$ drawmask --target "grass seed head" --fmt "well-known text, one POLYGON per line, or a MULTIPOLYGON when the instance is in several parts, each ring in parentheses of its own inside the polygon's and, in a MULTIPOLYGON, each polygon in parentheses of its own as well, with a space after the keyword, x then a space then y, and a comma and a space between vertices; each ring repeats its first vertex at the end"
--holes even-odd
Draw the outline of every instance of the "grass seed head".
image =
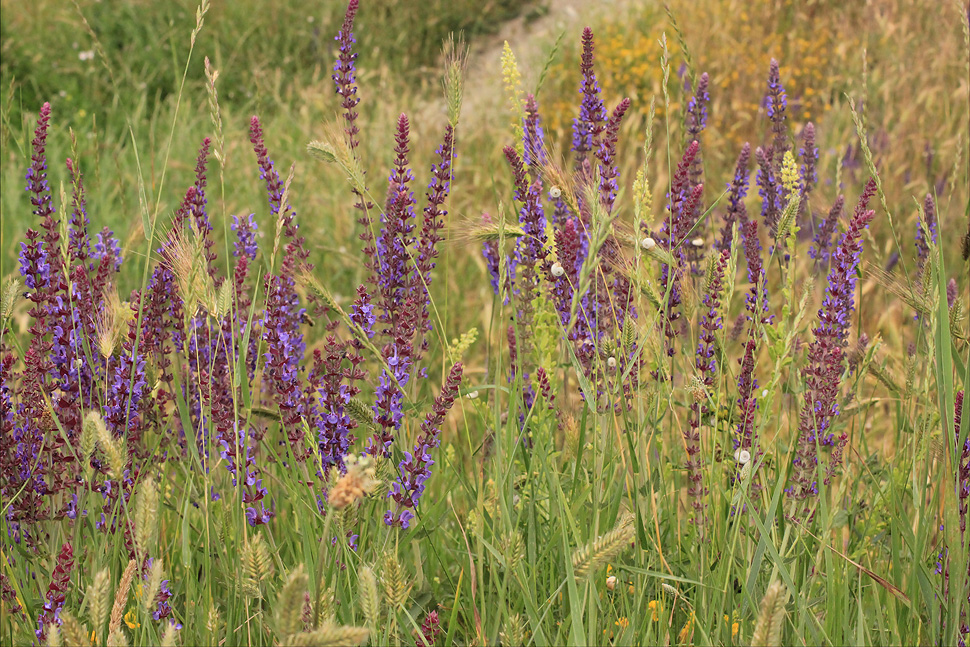
POLYGON ((367 626, 373 629, 377 627, 380 614, 380 597, 377 578, 372 567, 368 566, 363 566, 359 572, 359 584, 360 590, 358 598, 367 626))
POLYGON ((781 644, 782 630, 784 626, 786 600, 788 595, 785 586, 779 581, 775 581, 768 588, 762 600, 751 643, 752 647, 767 647, 781 644))
POLYGON ((574 574, 577 579, 582 579, 616 556, 629 547, 635 533, 634 523, 634 516, 628 513, 621 516, 614 528, 573 553, 572 559, 574 574))
POLYGON ((383 560, 381 572, 381 581, 387 605, 394 609, 400 609, 404 606, 408 599, 411 588, 411 584, 407 580, 407 576, 402 566, 395 555, 389 552, 383 560))
POLYGON ((108 618, 110 591, 110 570, 106 568, 97 573, 86 590, 88 615, 94 629, 95 636, 100 637, 102 629, 108 618))
POLYGON ((155 601, 155 599, 161 589, 162 582, 164 578, 164 566, 162 558, 154 558, 152 562, 148 579, 142 586, 141 604, 146 614, 150 612, 155 601))
POLYGON ((309 583, 309 578, 302 563, 290 573, 276 600, 276 629, 278 634, 283 637, 299 633, 303 628, 303 621, 301 613, 305 594, 309 583))

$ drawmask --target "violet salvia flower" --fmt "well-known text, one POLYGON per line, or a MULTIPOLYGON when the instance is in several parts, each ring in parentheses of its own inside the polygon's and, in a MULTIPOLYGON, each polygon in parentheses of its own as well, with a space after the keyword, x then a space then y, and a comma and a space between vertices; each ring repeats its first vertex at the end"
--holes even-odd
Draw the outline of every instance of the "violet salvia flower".
POLYGON ((606 110, 602 99, 600 95, 601 91, 593 67, 593 58, 594 41, 592 29, 585 26, 582 36, 583 49, 580 67, 582 78, 579 92, 582 96, 579 117, 573 120, 573 141, 572 150, 576 152, 575 164, 579 170, 589 154, 599 147, 599 135, 603 130, 606 119, 606 110))
MULTIPOLYGON (((709 86, 709 75, 705 72, 698 79, 696 92, 689 99, 687 107, 685 128, 688 142, 699 141, 700 135, 707 123, 707 112, 710 99, 708 90, 709 86)), ((689 177, 689 183, 691 187, 701 183, 703 168, 700 153, 692 161, 689 177)))
POLYGON ((283 276, 271 276, 267 278, 267 303, 261 324, 264 340, 267 345, 264 373, 270 376, 272 387, 280 412, 283 428, 294 456, 299 461, 304 461, 311 455, 303 440, 302 418, 305 412, 305 405, 299 367, 305 352, 305 345, 299 325, 302 309, 290 278, 283 276))
POLYGON ((769 69, 768 80, 768 92, 765 99, 765 103, 767 114, 771 123, 771 130, 773 134, 772 151, 776 159, 780 161, 785 151, 789 149, 786 120, 787 97, 780 78, 779 62, 771 58, 769 69))
MULTIPOLYGON (((354 439, 353 430, 357 427, 357 423, 349 414, 347 410, 351 399, 359 393, 359 388, 351 382, 343 383, 348 374, 342 366, 346 344, 338 342, 335 336, 331 335, 326 338, 325 356, 318 351, 314 352, 315 366, 311 382, 317 386, 319 418, 317 418, 318 444, 322 461, 321 469, 325 475, 332 466, 344 471, 344 460, 354 439)), ((362 373, 353 372, 350 377, 363 377, 362 373)))
POLYGON ((245 319, 251 302, 249 292, 246 288, 246 281, 249 275, 250 262, 255 261, 258 251, 257 237, 258 233, 258 226, 254 219, 254 214, 250 214, 247 218, 243 219, 234 215, 231 229, 236 235, 233 256, 237 259, 233 273, 233 285, 235 293, 235 299, 241 319, 245 319))
POLYGON ((396 502, 396 509, 387 511, 384 517, 385 523, 390 526, 399 526, 406 529, 414 516, 413 511, 426 487, 426 482, 430 475, 430 467, 435 463, 429 452, 440 445, 440 428, 457 395, 462 379, 463 366, 460 362, 453 365, 439 395, 435 400, 421 427, 421 432, 414 447, 413 453, 405 452, 404 458, 399 465, 399 477, 388 496, 396 502))
POLYGON ((686 464, 690 486, 687 494, 691 498, 694 511, 693 521, 700 529, 705 524, 706 506, 704 499, 708 491, 703 482, 703 460, 700 455, 701 450, 699 429, 704 416, 711 412, 707 404, 708 393, 714 387, 717 365, 715 357, 716 333, 722 326, 722 318, 720 312, 720 294, 725 271, 730 255, 730 250, 724 250, 718 255, 708 290, 703 299, 703 305, 707 307, 707 311, 701 319, 699 340, 695 358, 695 368, 703 386, 702 392, 695 396, 688 428, 684 433, 685 446, 688 458, 686 464))
POLYGON ((741 231, 748 271, 748 280, 751 285, 745 299, 746 309, 748 313, 748 320, 753 322, 759 317, 762 324, 769 324, 772 318, 769 313, 768 293, 766 279, 766 273, 763 266, 761 254, 762 249, 758 233, 757 220, 748 220, 743 226, 741 231))
POLYGON ((232 216, 233 222, 231 226, 231 230, 236 233, 237 239, 234 243, 234 251, 233 256, 238 258, 243 256, 247 257, 251 260, 255 260, 258 250, 257 238, 258 230, 258 225, 253 218, 255 214, 251 214, 244 220, 237 216, 232 216))
POLYGON ((782 195, 783 187, 778 183, 775 171, 772 165, 772 157, 773 151, 770 146, 767 150, 758 147, 755 152, 755 157, 759 168, 756 179, 759 189, 759 195, 762 200, 762 209, 761 213, 765 223, 769 228, 773 239, 777 234, 777 229, 783 208, 784 208, 782 195))
POLYGON ((837 228, 838 224, 842 217, 844 205, 844 196, 839 195, 826 217, 816 231, 812 245, 809 250, 809 256, 814 259, 816 268, 827 262, 830 254, 829 249, 832 241, 832 237, 837 228))
POLYGON ((665 245, 672 252, 680 246, 695 223, 684 208, 692 193, 693 188, 689 184, 689 170, 700 150, 699 142, 695 140, 688 145, 678 166, 671 183, 667 206, 668 216, 662 223, 659 242, 665 245))
POLYGON ((364 285, 359 285, 357 289, 358 298, 352 303, 350 318, 369 339, 374 337, 374 326, 377 320, 377 316, 373 312, 373 306, 370 301, 370 297, 364 285))
POLYGON ((357 138, 359 131, 356 121, 358 116, 356 108, 360 101, 357 93, 355 61, 359 55, 353 51, 353 46, 356 42, 353 33, 353 24, 358 8, 358 0, 350 0, 347 8, 342 26, 335 39, 339 44, 339 50, 338 57, 333 69, 334 73, 331 77, 335 84, 337 93, 341 98, 341 106, 344 111, 343 115, 346 122, 345 129, 351 149, 356 151, 359 142, 357 138))
POLYGON ((111 271, 116 272, 120 271, 123 260, 121 252, 120 242, 113 236, 113 231, 105 226, 96 236, 96 241, 90 258, 100 261, 102 265, 106 265, 111 271))
POLYGON ((257 116, 252 116, 250 126, 250 139, 257 157, 257 162, 260 169, 260 177, 266 184, 271 214, 283 217, 283 229, 287 242, 284 252, 281 273, 292 275, 301 265, 308 266, 309 251, 304 248, 305 238, 299 234, 299 226, 295 220, 296 214, 289 204, 282 204, 283 195, 285 188, 279 174, 275 168, 266 148, 261 124, 257 116))
POLYGON ((734 177, 731 183, 727 187, 729 191, 728 208, 725 216, 720 238, 715 244, 716 250, 730 249, 733 239, 733 226, 736 221, 741 226, 747 221, 747 214, 744 202, 748 189, 749 172, 747 167, 750 159, 750 144, 746 142, 742 148, 737 160, 734 177))
POLYGON ((441 230, 448 212, 443 207, 448 195, 453 175, 454 145, 454 129, 450 124, 446 126, 443 142, 436 152, 439 157, 438 163, 431 166, 432 177, 427 194, 428 204, 424 210, 421 230, 416 244, 414 261, 417 271, 411 274, 413 284, 410 288, 412 294, 421 294, 422 300, 421 321, 418 332, 422 339, 415 361, 420 359, 421 352, 427 349, 427 340, 426 335, 432 328, 429 318, 429 309, 430 297, 428 289, 432 281, 432 271, 436 265, 438 253, 437 245, 444 239, 441 230))
POLYGON ((809 205, 811 194, 818 179, 817 172, 817 166, 819 153, 816 143, 816 136, 814 124, 810 122, 805 125, 802 134, 802 146, 799 151, 802 162, 800 170, 800 191, 799 218, 803 217, 806 213, 811 215, 811 210, 809 205))
POLYGON ((70 584, 70 579, 74 566, 75 561, 72 547, 70 543, 64 543, 57 557, 55 566, 42 610, 38 618, 38 628, 35 632, 36 637, 42 642, 46 639, 48 630, 51 624, 61 625, 59 614, 64 605, 70 584))
MULTIPOLYGON (((833 254, 825 300, 819 310, 819 321, 814 330, 814 339, 809 348, 807 365, 803 372, 806 389, 806 400, 800 416, 800 429, 793 462, 792 484, 787 493, 796 501, 801 502, 818 494, 816 472, 818 462, 817 445, 833 447, 832 455, 826 468, 825 481, 831 480, 841 461, 841 453, 847 438, 844 433, 836 439, 831 425, 839 412, 837 397, 844 368, 844 354, 850 317, 853 310, 856 284, 856 270, 859 264, 862 250, 862 233, 874 216, 874 211, 867 209, 869 199, 875 191, 875 181, 870 179, 855 210, 853 217, 833 254)), ((810 511, 806 503, 803 513, 810 511)))
POLYGON ((538 279, 536 272, 536 265, 544 268, 547 264, 547 249, 546 220, 542 203, 542 184, 540 178, 529 184, 525 167, 521 158, 512 146, 505 146, 504 153, 513 173, 514 199, 522 205, 519 212, 519 220, 525 235, 516 241, 514 264, 510 271, 516 272, 513 278, 523 324, 527 325, 531 320, 532 300, 538 279), (516 271, 520 266, 522 271, 516 271))
POLYGON ((607 123, 599 148, 596 155, 600 162, 600 185, 599 190, 601 203, 609 215, 611 211, 619 188, 617 180, 619 173, 616 164, 616 148, 619 136, 619 129, 623 116, 629 108, 631 103, 629 98, 624 98, 615 108, 607 123))
POLYGON ((140 297, 136 291, 130 307, 134 313, 134 318, 129 322, 127 335, 123 343, 120 357, 108 365, 112 369, 111 386, 104 409, 104 420, 110 431, 117 437, 128 437, 130 441, 136 441, 140 436, 141 424, 140 405, 148 387, 145 374, 146 362, 144 354, 144 346, 136 347, 136 340, 138 336, 138 314, 140 297))
MULTIPOLYGON (((957 491, 959 503, 959 514, 961 533, 965 535, 967 523, 968 503, 970 503, 970 435, 959 451, 960 456, 957 473, 957 491)), ((962 430, 962 417, 964 401, 964 390, 958 390, 954 398, 954 420, 955 442, 959 443, 962 430)))
POLYGON ((399 116, 395 138, 395 159, 389 181, 388 201, 381 219, 382 227, 376 241, 376 254, 377 271, 376 280, 382 313, 379 318, 385 325, 384 334, 393 334, 398 321, 404 316, 404 305, 409 293, 408 288, 411 284, 413 267, 410 249, 414 242, 415 215, 413 194, 409 187, 414 175, 408 165, 409 141, 409 122, 405 114, 399 116))
POLYGON ((930 248, 924 234, 924 226, 930 235, 930 239, 935 244, 937 241, 937 223, 935 202, 932 195, 928 193, 924 199, 923 221, 917 223, 915 239, 918 259, 918 266, 921 270, 924 267, 929 255, 930 248))
POLYGON ((68 171, 71 175, 73 187, 72 196, 72 210, 69 222, 68 236, 69 244, 69 250, 71 261, 86 265, 91 252, 91 245, 88 230, 89 221, 86 211, 86 202, 81 173, 76 163, 69 158, 66 163, 68 171))
POLYGON ((525 108, 526 116, 523 121, 523 159, 526 166, 533 170, 533 177, 536 177, 536 168, 540 167, 546 163, 546 156, 543 130, 536 100, 534 95, 530 93, 526 99, 525 108))

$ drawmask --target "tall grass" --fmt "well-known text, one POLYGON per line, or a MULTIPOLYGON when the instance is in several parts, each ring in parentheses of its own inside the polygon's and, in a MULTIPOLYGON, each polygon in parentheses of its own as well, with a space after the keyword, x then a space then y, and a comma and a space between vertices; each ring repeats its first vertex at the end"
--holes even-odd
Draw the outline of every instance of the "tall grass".
MULTIPOLYGON (((329 25, 340 47, 326 105, 320 89, 276 87, 273 102, 227 101, 230 65, 214 56, 202 87, 207 30, 230 17, 202 8, 173 31, 174 70, 187 71, 169 99, 117 100, 130 131, 73 121, 46 105, 30 127, 5 110, 3 181, 29 190, 3 193, 3 258, 0 628, 5 643, 92 644, 958 644, 966 635, 968 432, 967 258, 960 245, 970 217, 968 155, 954 145, 945 190, 923 181, 904 205, 892 154, 881 155, 874 133, 894 103, 874 101, 893 62, 869 61, 866 81, 810 129, 784 97, 790 60, 762 67, 755 101, 767 107, 756 138, 733 177, 725 163, 742 149, 718 132, 721 84, 694 85, 680 97, 677 54, 687 42, 693 66, 708 61, 686 20, 660 40, 655 111, 599 91, 603 63, 593 29, 581 35, 576 124, 543 132, 544 99, 531 96, 510 50, 502 60, 515 121, 462 114, 462 97, 474 91, 460 44, 446 48, 442 110, 420 110, 424 97, 385 91, 354 55, 383 29, 355 3, 329 25), (830 141, 859 151, 842 164, 812 150, 830 141), (827 215, 837 193, 845 195, 846 214, 827 215), (94 236, 106 223, 121 241, 94 236), (268 117, 248 114, 269 102, 268 117)), ((970 112, 970 98, 949 91, 947 118, 970 112)), ((964 119, 956 141, 970 142, 964 119)))

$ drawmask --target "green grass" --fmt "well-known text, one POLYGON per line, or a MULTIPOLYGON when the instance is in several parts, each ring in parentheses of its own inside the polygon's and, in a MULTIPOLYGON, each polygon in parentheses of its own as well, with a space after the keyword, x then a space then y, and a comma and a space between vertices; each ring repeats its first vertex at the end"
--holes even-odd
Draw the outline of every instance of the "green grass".
MULTIPOLYGON (((671 360, 661 353, 658 311, 640 294, 634 338, 650 369, 666 366, 675 379, 658 383, 645 370, 630 409, 597 411, 593 386, 545 298, 535 300, 532 320, 522 319, 490 291, 478 244, 463 244, 482 211, 514 217, 511 179, 500 148, 513 139, 500 109, 463 114, 447 235, 432 285, 435 327, 426 361, 430 378, 409 385, 406 421, 391 458, 375 465, 379 486, 350 511, 318 513, 319 477, 289 454, 271 395, 243 378, 236 415, 267 432, 257 456, 277 516, 254 531, 221 460, 207 465, 194 442, 183 459, 156 462, 136 479, 132 498, 114 512, 152 530, 142 551, 163 562, 180 644, 299 644, 305 591, 309 602, 309 644, 346 644, 337 627, 368 627, 370 644, 424 644, 413 632, 436 609, 443 633, 437 644, 514 645, 750 644, 770 615, 762 600, 772 585, 783 584, 778 644, 956 644, 970 535, 960 533, 953 474, 969 425, 954 439, 953 410, 956 393, 970 384, 967 322, 946 304, 946 282, 955 277, 965 312, 968 276, 957 238, 970 216, 967 79, 959 77, 970 50, 957 29, 940 40, 949 60, 915 53, 938 73, 925 78, 902 58, 906 38, 934 27, 916 4, 884 2, 897 13, 870 13, 868 86, 853 85, 850 97, 871 97, 857 122, 840 94, 846 79, 829 77, 832 106, 817 123, 823 138, 819 193, 831 199, 841 176, 851 208, 868 174, 880 176, 876 221, 867 233, 851 340, 866 332, 872 342, 840 389, 837 429, 848 433, 844 473, 822 489, 813 521, 791 515, 786 485, 805 387, 801 375, 825 285, 799 241, 787 265, 776 252, 766 264, 775 326, 759 326, 757 427, 765 454, 755 462, 761 491, 733 478, 732 415, 742 341, 718 332, 718 378, 703 395, 716 415, 700 427, 707 520, 702 536, 691 518, 683 435, 697 391, 689 388, 699 334, 700 296, 685 297, 686 329, 671 360), (414 528, 402 532, 385 527, 386 493, 452 361, 447 344, 474 326, 481 334, 464 355, 462 394, 447 420, 414 528), (914 199, 937 191, 913 154, 927 140, 938 152, 936 171, 948 168, 939 212, 941 236, 919 287, 913 268, 914 199), (520 348, 519 365, 548 370, 556 398, 528 407, 522 369, 512 379, 506 330, 511 323, 518 339, 532 336, 532 349, 520 348), (903 143, 858 156, 858 168, 833 171, 846 146, 866 141, 866 130, 903 143), (907 85, 940 119, 931 123, 894 98, 907 85), (866 262, 881 266, 897 250, 904 257, 890 290, 866 262), (149 486, 148 471, 159 479, 157 515, 139 511, 149 486), (918 321, 896 295, 920 291, 928 307, 918 321), (934 567, 943 543, 950 549, 949 597, 934 567)), ((117 285, 121 298, 146 285, 158 244, 194 174, 194 159, 202 138, 213 134, 203 83, 202 55, 217 67, 226 161, 209 166, 208 208, 224 273, 229 216, 255 213, 263 233, 254 273, 271 274, 274 227, 247 133, 250 115, 261 114, 271 155, 282 177, 296 164, 289 196, 320 280, 345 311, 364 277, 351 191, 339 167, 312 160, 305 147, 339 117, 330 77, 331 39, 343 8, 330 3, 309 23, 297 3, 219 5, 211 10, 185 66, 195 7, 185 3, 83 3, 81 8, 105 49, 115 83, 106 80, 101 60, 79 61, 76 53, 94 47, 72 9, 42 2, 21 13, 4 1, 0 277, 15 276, 22 232, 37 225, 22 191, 37 101, 50 97, 55 111, 47 158, 55 204, 62 214, 72 191, 62 160, 81 160, 93 232, 106 224, 122 238, 126 263, 117 285), (142 213, 155 223, 156 241, 143 236, 142 213), (49 29, 50 50, 33 45, 49 29)), ((359 16, 362 156, 371 192, 382 200, 392 155, 392 126, 401 111, 412 115, 412 156, 419 206, 446 118, 437 87, 439 41, 460 26, 474 39, 514 13, 515 3, 470 4, 453 2, 365 8, 359 16)), ((27 613, 15 616, 4 601, 0 626, 4 643, 31 643, 58 551, 68 541, 76 555, 65 608, 105 645, 107 623, 95 613, 94 575, 107 568, 109 606, 129 558, 121 535, 97 531, 102 494, 81 487, 78 521, 39 522, 40 544, 32 551, 0 534, 6 573, 27 613)), ((642 164, 653 194, 653 220, 664 219, 663 196, 682 148, 678 110, 670 108, 653 127, 652 151, 642 155, 644 121, 631 120, 622 133, 618 231, 633 225, 631 179, 642 164)), ((715 126, 704 135, 707 209, 733 173, 734 136, 715 126)), ((735 4, 710 0, 711 23, 679 22, 695 61, 717 63, 718 26, 735 4)), ((137 577, 121 626, 130 644, 159 644, 166 627, 150 618, 137 577)), ((811 29, 838 27, 839 8, 815 2, 813 26, 781 11, 771 28, 809 38, 811 29)), ((4 353, 15 352, 18 373, 29 342, 27 304, 21 300, 5 323, 4 353)), ((657 280, 659 264, 649 255, 625 249, 635 280, 657 280)), ((540 100, 576 104, 575 87, 553 75, 540 100)), ((724 315, 727 328, 742 310, 747 277, 741 267, 724 315)), ((172 431, 160 424, 145 434, 144 449, 158 457, 172 431)), ((320 321, 303 329, 309 353, 325 345, 320 321)), ((182 398, 168 412, 190 429, 193 413, 182 398)), ((368 403, 380 362, 365 352, 371 380, 360 398, 368 403)), ((714 108, 752 116, 729 94, 714 108)), ((202 392, 175 370, 176 387, 202 392)), ((172 354, 178 367, 192 364, 186 351, 172 354)), ((554 129, 561 148, 569 146, 566 128, 554 129)), ((759 213, 754 186, 747 211, 759 213)), ((579 39, 567 34, 567 60, 579 39)), ((267 300, 261 281, 254 303, 267 300)), ((683 100, 672 78, 673 101, 683 100)))

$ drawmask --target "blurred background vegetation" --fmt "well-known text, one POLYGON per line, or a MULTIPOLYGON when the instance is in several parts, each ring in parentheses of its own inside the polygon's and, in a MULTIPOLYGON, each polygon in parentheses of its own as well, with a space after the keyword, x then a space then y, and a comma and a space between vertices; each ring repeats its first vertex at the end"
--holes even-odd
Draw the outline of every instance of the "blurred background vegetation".
MULTIPOLYGON (((456 185, 451 202, 452 234, 510 203, 509 176, 500 151, 512 138, 498 63, 506 37, 519 59, 526 89, 535 88, 542 68, 549 64, 538 98, 547 133, 560 149, 569 149, 570 126, 578 106, 579 30, 589 23, 597 36, 596 69, 609 107, 626 95, 634 101, 620 141, 621 185, 627 187, 638 167, 650 101, 656 99, 655 156, 649 167, 653 187, 664 187, 668 176, 668 146, 675 161, 683 150, 682 117, 691 72, 711 74, 710 123, 703 136, 708 205, 719 196, 743 141, 761 144, 766 116, 762 105, 769 59, 778 58, 789 99, 789 120, 796 138, 807 121, 815 121, 819 135, 821 185, 813 195, 813 211, 825 213, 836 196, 837 167, 851 205, 866 175, 845 95, 864 106, 871 146, 899 230, 915 232, 916 197, 936 194, 944 229, 961 226, 968 204, 964 172, 967 162, 968 82, 961 27, 955 16, 967 6, 956 0, 929 12, 920 0, 806 1, 676 0, 670 3, 613 1, 591 8, 573 0, 383 0, 363 2, 356 26, 365 165, 377 185, 391 159, 393 119, 403 111, 413 117, 412 161, 420 187, 441 135, 445 112, 439 84, 441 42, 451 33, 462 32, 472 47, 465 107, 459 131, 456 185), (659 40, 664 33, 673 57, 669 122, 665 122, 659 40)), ((22 186, 35 114, 43 100, 53 103, 50 175, 55 192, 66 177, 62 163, 73 147, 85 174, 93 227, 110 226, 124 242, 139 239, 136 145, 152 202, 165 158, 171 169, 161 196, 162 214, 171 214, 191 180, 194 158, 202 138, 213 133, 204 91, 203 56, 217 68, 227 150, 224 187, 212 176, 215 213, 268 215, 246 130, 252 113, 262 116, 269 150, 283 174, 296 163, 292 194, 317 264, 349 295, 361 277, 359 246, 353 235, 352 198, 340 174, 311 162, 304 149, 339 112, 330 78, 336 34, 346 3, 244 0, 213 3, 195 48, 171 150, 166 149, 196 5, 195 1, 39 0, 28 3, 0 0, 0 134, 3 192, 0 202, 0 275, 15 273, 19 240, 32 218, 22 186)), ((447 247, 448 278, 434 286, 449 335, 489 322, 491 295, 477 248, 447 247)), ((885 264, 896 249, 883 217, 872 226, 872 260, 885 264)), ((892 322, 908 315, 887 305, 880 326, 892 337, 892 322)), ((955 245, 943 246, 952 266, 959 252, 955 245)), ((138 277, 129 276, 121 291, 136 287, 138 277)), ((899 242, 912 253, 911 236, 899 242)))

